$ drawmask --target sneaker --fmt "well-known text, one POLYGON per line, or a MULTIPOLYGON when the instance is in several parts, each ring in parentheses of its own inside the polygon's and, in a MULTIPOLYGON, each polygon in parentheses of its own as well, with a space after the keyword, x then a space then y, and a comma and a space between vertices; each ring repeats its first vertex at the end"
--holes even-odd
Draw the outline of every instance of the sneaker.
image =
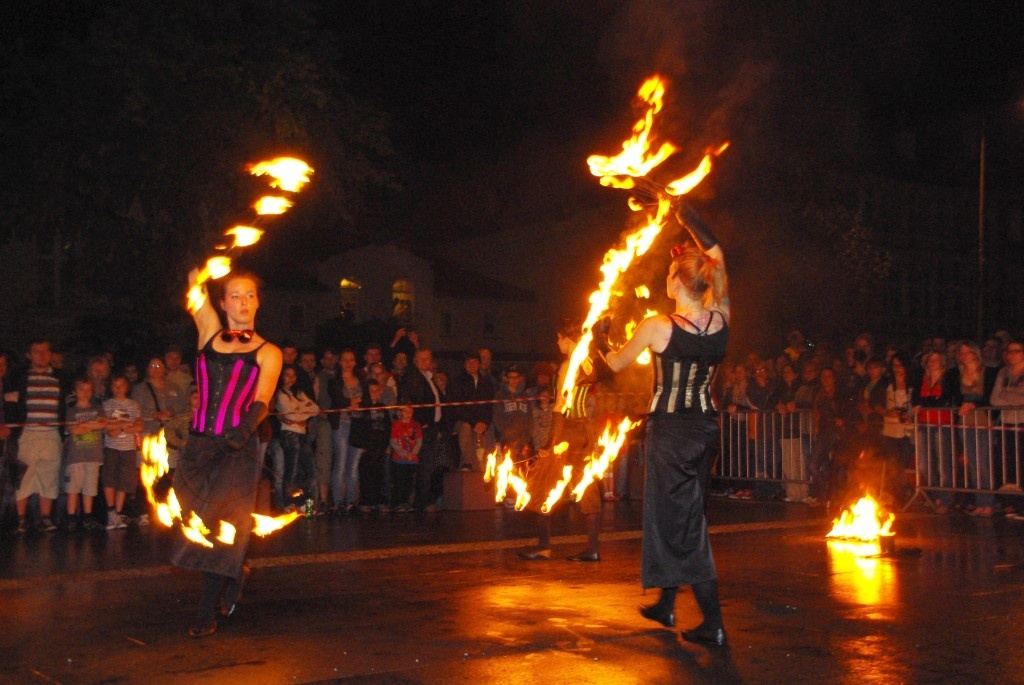
POLYGON ((73 534, 79 532, 80 528, 78 521, 74 519, 70 519, 67 524, 66 529, 66 533, 73 534))
POLYGON ((39 530, 42 532, 52 532, 57 530, 57 527, 48 516, 41 519, 39 526, 39 530))
POLYGON ((21 534, 26 534, 29 530, 29 526, 26 518, 21 518, 20 517, 16 533, 21 534))
POLYGON ((150 525, 149 515, 144 513, 138 519, 138 525, 141 527, 150 525))
POLYGON ((360 505, 359 507, 359 511, 364 514, 367 514, 372 512, 372 507, 368 505, 360 505))
POLYGON ((90 531, 104 530, 105 527, 93 517, 89 515, 86 519, 83 525, 83 528, 90 531))
POLYGON ((391 512, 391 508, 389 505, 385 504, 380 504, 382 505, 378 505, 377 510, 380 513, 387 513, 391 512))
POLYGON ((413 506, 407 503, 403 503, 396 507, 395 511, 401 513, 405 513, 413 511, 413 506))
POLYGON ((122 514, 116 514, 115 529, 124 529, 128 527, 127 517, 122 514))
POLYGON ((118 520, 116 512, 111 509, 107 511, 107 520, 106 529, 111 530, 116 528, 118 520))

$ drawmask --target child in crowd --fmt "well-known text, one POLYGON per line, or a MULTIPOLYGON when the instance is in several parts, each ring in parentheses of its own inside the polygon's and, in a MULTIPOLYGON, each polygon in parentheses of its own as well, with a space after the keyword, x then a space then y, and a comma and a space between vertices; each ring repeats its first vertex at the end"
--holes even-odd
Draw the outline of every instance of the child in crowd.
POLYGON ((65 474, 65 491, 67 496, 68 532, 77 532, 80 526, 78 519, 79 495, 81 495, 83 520, 81 526, 89 530, 102 529, 102 525, 93 517, 94 498, 98 493, 99 474, 104 458, 104 443, 103 438, 106 422, 101 404, 93 399, 93 382, 86 375, 76 379, 74 388, 75 404, 67 409, 67 438, 65 444, 66 463, 65 474))
POLYGON ((135 492, 139 481, 139 456, 137 438, 143 431, 143 423, 138 403, 128 398, 129 380, 122 374, 115 374, 111 381, 112 398, 103 403, 104 414, 107 418, 104 441, 104 461, 102 473, 105 497, 107 504, 107 529, 122 529, 127 527, 126 517, 123 513, 127 494, 135 492))
POLYGON ((534 451, 541 449, 549 443, 554 418, 553 409, 553 392, 547 387, 541 387, 538 392, 536 404, 532 408, 532 427, 531 434, 534 451))
POLYGON ((366 384, 370 401, 362 407, 364 411, 354 412, 352 419, 350 441, 351 445, 363 450, 359 466, 360 511, 366 514, 375 508, 379 511, 384 512, 391 510, 387 503, 388 479, 388 451, 391 435, 391 421, 389 411, 382 408, 382 387, 376 380, 370 379, 366 384))
POLYGON ((392 423, 390 443, 392 450, 393 482, 393 502, 398 512, 407 512, 413 510, 410 502, 423 440, 422 428, 413 418, 413 410, 411 406, 403 406, 400 410, 400 419, 392 423))

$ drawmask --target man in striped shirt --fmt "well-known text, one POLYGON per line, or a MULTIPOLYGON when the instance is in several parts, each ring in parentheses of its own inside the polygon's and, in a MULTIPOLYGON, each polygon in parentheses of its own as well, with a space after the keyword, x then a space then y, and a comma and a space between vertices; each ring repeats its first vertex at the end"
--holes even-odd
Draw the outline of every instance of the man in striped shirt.
POLYGON ((18 533, 28 532, 27 509, 29 497, 35 493, 39 496, 40 531, 50 532, 57 529, 51 519, 53 504, 58 494, 60 463, 62 445, 58 423, 63 419, 64 409, 60 379, 51 365, 52 353, 50 343, 44 339, 30 342, 28 353, 30 365, 20 389, 19 399, 25 424, 18 441, 18 459, 28 466, 16 494, 19 523, 18 533))

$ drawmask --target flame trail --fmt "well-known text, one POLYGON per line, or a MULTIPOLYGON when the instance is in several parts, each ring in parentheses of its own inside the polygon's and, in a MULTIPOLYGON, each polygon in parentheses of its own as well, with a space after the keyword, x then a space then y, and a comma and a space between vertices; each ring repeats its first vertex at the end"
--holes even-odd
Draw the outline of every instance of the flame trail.
MULTIPOLYGON (((282 157, 250 164, 247 168, 253 176, 267 176, 271 177, 270 186, 289 192, 296 193, 308 182, 313 171, 304 161, 294 158, 282 157)), ((189 290, 186 296, 186 308, 192 315, 203 306, 207 298, 204 285, 206 281, 219 279, 231 271, 231 259, 226 254, 210 258, 197 277, 197 281, 189 290)), ((263 233, 262 229, 249 226, 236 226, 225 231, 224 235, 233 238, 230 246, 219 246, 223 250, 232 251, 253 245, 259 240, 263 233)), ((286 198, 275 196, 263 196, 252 206, 260 217, 283 214, 294 204, 286 198)))

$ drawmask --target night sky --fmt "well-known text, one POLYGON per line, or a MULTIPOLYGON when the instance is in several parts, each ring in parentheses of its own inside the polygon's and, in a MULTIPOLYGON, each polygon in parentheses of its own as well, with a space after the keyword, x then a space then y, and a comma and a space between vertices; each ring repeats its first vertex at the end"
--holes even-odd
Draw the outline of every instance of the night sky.
MULTIPOLYGON (((321 160, 314 194, 333 184, 333 204, 294 217, 313 233, 293 233, 264 252, 304 244, 297 236, 318 236, 327 251, 378 237, 429 252, 436 245, 602 214, 591 236, 599 255, 625 227, 624 194, 600 187, 586 169, 588 154, 615 154, 636 117, 630 105, 642 79, 657 72, 668 79, 670 89, 658 132, 682 148, 662 172, 669 178, 692 168, 706 147, 728 140, 733 144, 692 198, 699 207, 720 219, 730 254, 749 261, 767 241, 765 225, 735 227, 736 217, 764 216, 766 226, 786 222, 776 210, 794 190, 794 178, 824 178, 827 170, 961 189, 977 187, 979 131, 986 129, 990 193, 1020 196, 1024 167, 1024 2, 713 2, 588 1, 456 3, 452 2, 308 3, 312 24, 288 31, 290 45, 275 46, 273 29, 297 3, 252 0, 219 6, 235 8, 223 26, 213 21, 162 35, 170 22, 186 23, 189 4, 153 4, 147 20, 134 23, 117 59, 145 61, 149 47, 171 67, 230 34, 234 45, 250 31, 276 48, 300 52, 326 38, 334 50, 313 51, 340 75, 339 88, 379 111, 393 153, 372 161, 390 178, 386 191, 361 191, 345 174, 351 158, 321 160), (337 213, 337 237, 320 228, 337 213)), ((105 118, 122 112, 103 104, 130 92, 127 106, 156 113, 126 139, 96 141, 97 159, 108 161, 123 153, 145 159, 147 142, 200 116, 179 91, 113 81, 103 90, 66 94, 67 84, 40 84, 36 81, 4 87, 3 127, 9 145, 28 140, 15 125, 39 116, 78 148, 68 164, 90 165, 85 181, 56 178, 82 197, 59 198, 52 159, 62 160, 62 140, 46 151, 24 150, 44 206, 56 198, 67 206, 44 209, 53 218, 67 217, 106 240, 113 229, 105 224, 118 197, 140 196, 143 208, 115 208, 133 261, 146 265, 154 256, 130 240, 150 194, 169 193, 199 193, 235 172, 250 152, 205 140, 223 166, 194 173, 186 157, 168 162, 160 177, 141 178, 129 167, 107 185, 90 149, 89 135, 118 135, 105 118)), ((122 18, 135 11, 130 3, 39 1, 3 9, 0 38, 6 45, 29 45, 28 53, 55 60, 42 77, 60 79, 60 37, 88 38, 94 30, 88 21, 116 5, 122 18)), ((332 149, 347 122, 330 119, 307 128, 309 155, 332 149)), ((111 36, 93 35, 101 47, 120 38, 124 27, 107 27, 111 36)), ((208 231, 223 221, 207 207, 198 208, 208 231)), ((25 219, 25 213, 5 217, 4 236, 25 219)), ((27 199, 8 189, 8 208, 27 199)), ((187 74, 173 74, 183 86, 194 87, 187 74)), ((779 251, 796 242, 791 237, 770 247, 779 251)), ((232 126, 236 121, 227 116, 209 126, 232 126)), ((800 187, 812 195, 829 189, 800 187)))

